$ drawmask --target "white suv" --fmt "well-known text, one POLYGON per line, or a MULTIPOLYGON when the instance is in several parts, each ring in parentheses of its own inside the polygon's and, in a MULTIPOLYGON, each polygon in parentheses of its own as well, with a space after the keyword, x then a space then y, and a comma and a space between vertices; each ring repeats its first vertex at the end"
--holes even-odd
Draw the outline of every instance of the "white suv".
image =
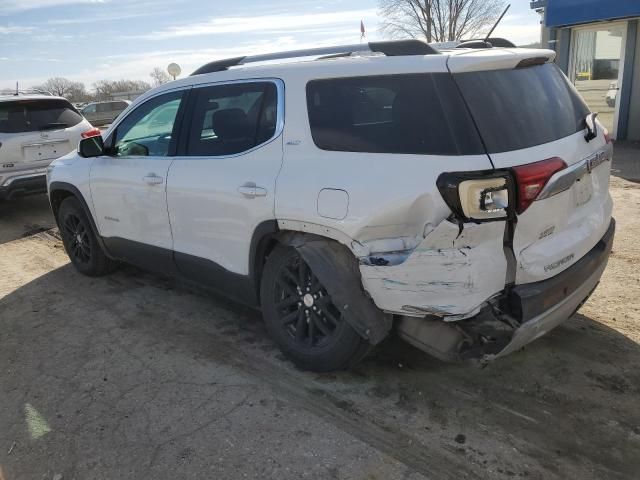
POLYGON ((92 127, 65 98, 42 95, 13 95, 0 97, 0 200, 7 199, 19 194, 46 192, 46 168, 52 160, 67 154, 75 149, 81 139, 100 134, 99 130, 92 127))
POLYGON ((596 288, 607 261, 615 231, 608 185, 612 148, 606 132, 552 60, 552 51, 506 48, 457 48, 439 51, 419 41, 373 43, 231 59, 207 64, 188 77, 159 87, 138 98, 101 137, 81 141, 78 152, 53 162, 48 177, 50 199, 68 254, 79 272, 101 276, 119 261, 186 277, 261 309, 269 332, 285 353, 301 367, 323 372, 351 366, 396 328, 403 339, 442 359, 487 361, 518 349, 569 318, 596 288), (315 60, 272 64, 283 57, 311 57, 315 60))

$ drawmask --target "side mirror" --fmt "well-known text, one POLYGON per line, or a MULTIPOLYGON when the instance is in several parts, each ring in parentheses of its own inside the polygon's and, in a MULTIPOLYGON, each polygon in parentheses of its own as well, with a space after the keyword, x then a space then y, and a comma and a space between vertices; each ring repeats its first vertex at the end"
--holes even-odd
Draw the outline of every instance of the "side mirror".
POLYGON ((88 138, 83 139, 79 142, 78 151, 79 155, 85 158, 97 157, 105 154, 103 141, 102 136, 96 136, 88 138))

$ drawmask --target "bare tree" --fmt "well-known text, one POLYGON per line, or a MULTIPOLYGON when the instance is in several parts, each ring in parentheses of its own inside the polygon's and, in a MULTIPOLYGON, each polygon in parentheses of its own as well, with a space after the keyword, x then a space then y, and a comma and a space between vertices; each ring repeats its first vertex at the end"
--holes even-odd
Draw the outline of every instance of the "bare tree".
POLYGON ((145 81, 135 80, 99 80, 93 84, 93 87, 96 92, 96 100, 109 100, 114 93, 139 93, 144 92, 150 89, 151 85, 145 81))
POLYGON ((54 77, 48 79, 41 85, 33 88, 35 90, 47 92, 53 95, 67 98, 71 101, 76 102, 84 101, 87 95, 85 85, 81 82, 75 82, 63 77, 54 77))
POLYGON ((382 24, 382 31, 393 37, 403 37, 424 38, 428 42, 443 42, 464 39, 469 39, 477 36, 484 31, 488 31, 499 16, 504 5, 504 0, 379 0, 381 15, 386 19, 382 24))
POLYGON ((170 81, 171 79, 167 72, 158 67, 154 67, 154 68, 149 75, 152 79, 152 83, 154 87, 161 85, 170 81))

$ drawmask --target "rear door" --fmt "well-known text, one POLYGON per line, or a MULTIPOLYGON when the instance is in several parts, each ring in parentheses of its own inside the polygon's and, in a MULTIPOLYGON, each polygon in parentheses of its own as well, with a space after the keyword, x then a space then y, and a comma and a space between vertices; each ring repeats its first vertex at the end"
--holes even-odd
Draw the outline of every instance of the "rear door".
POLYGON ((596 137, 587 142, 585 117, 590 113, 587 106, 556 65, 547 62, 553 52, 537 51, 485 51, 450 58, 449 66, 475 120, 495 169, 511 169, 518 183, 516 208, 518 213, 513 242, 514 253, 517 261, 515 284, 535 282, 549 278, 565 270, 585 255, 603 236, 610 224, 612 203, 608 190, 611 150, 605 130, 598 125, 596 137))
POLYGON ((0 177, 7 176, 13 172, 35 169, 46 166, 54 159, 64 155, 76 148, 83 131, 87 129, 82 116, 64 99, 39 99, 19 99, 0 103, 0 177))
POLYGON ((249 274, 250 247, 253 234, 260 223, 274 220, 275 184, 282 162, 282 143, 280 135, 284 119, 284 84, 278 79, 268 79, 219 84, 193 89, 188 116, 190 123, 185 124, 185 144, 171 166, 167 186, 168 206, 174 241, 175 259, 179 269, 186 275, 225 290, 234 286, 211 284, 222 277, 215 274, 226 271, 244 276, 249 274))

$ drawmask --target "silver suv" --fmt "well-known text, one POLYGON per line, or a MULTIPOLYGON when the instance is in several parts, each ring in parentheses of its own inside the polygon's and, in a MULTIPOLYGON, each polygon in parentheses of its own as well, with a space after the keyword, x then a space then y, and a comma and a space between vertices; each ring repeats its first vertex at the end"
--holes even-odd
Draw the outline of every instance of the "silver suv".
POLYGON ((55 159, 65 155, 76 149, 80 140, 100 133, 97 129, 93 128, 65 98, 40 95, 0 96, 0 200, 10 198, 17 194, 46 192, 46 167, 55 159))
POLYGON ((132 102, 124 100, 120 100, 118 101, 108 101, 91 103, 83 107, 81 111, 82 115, 94 126, 101 126, 111 124, 132 102))

